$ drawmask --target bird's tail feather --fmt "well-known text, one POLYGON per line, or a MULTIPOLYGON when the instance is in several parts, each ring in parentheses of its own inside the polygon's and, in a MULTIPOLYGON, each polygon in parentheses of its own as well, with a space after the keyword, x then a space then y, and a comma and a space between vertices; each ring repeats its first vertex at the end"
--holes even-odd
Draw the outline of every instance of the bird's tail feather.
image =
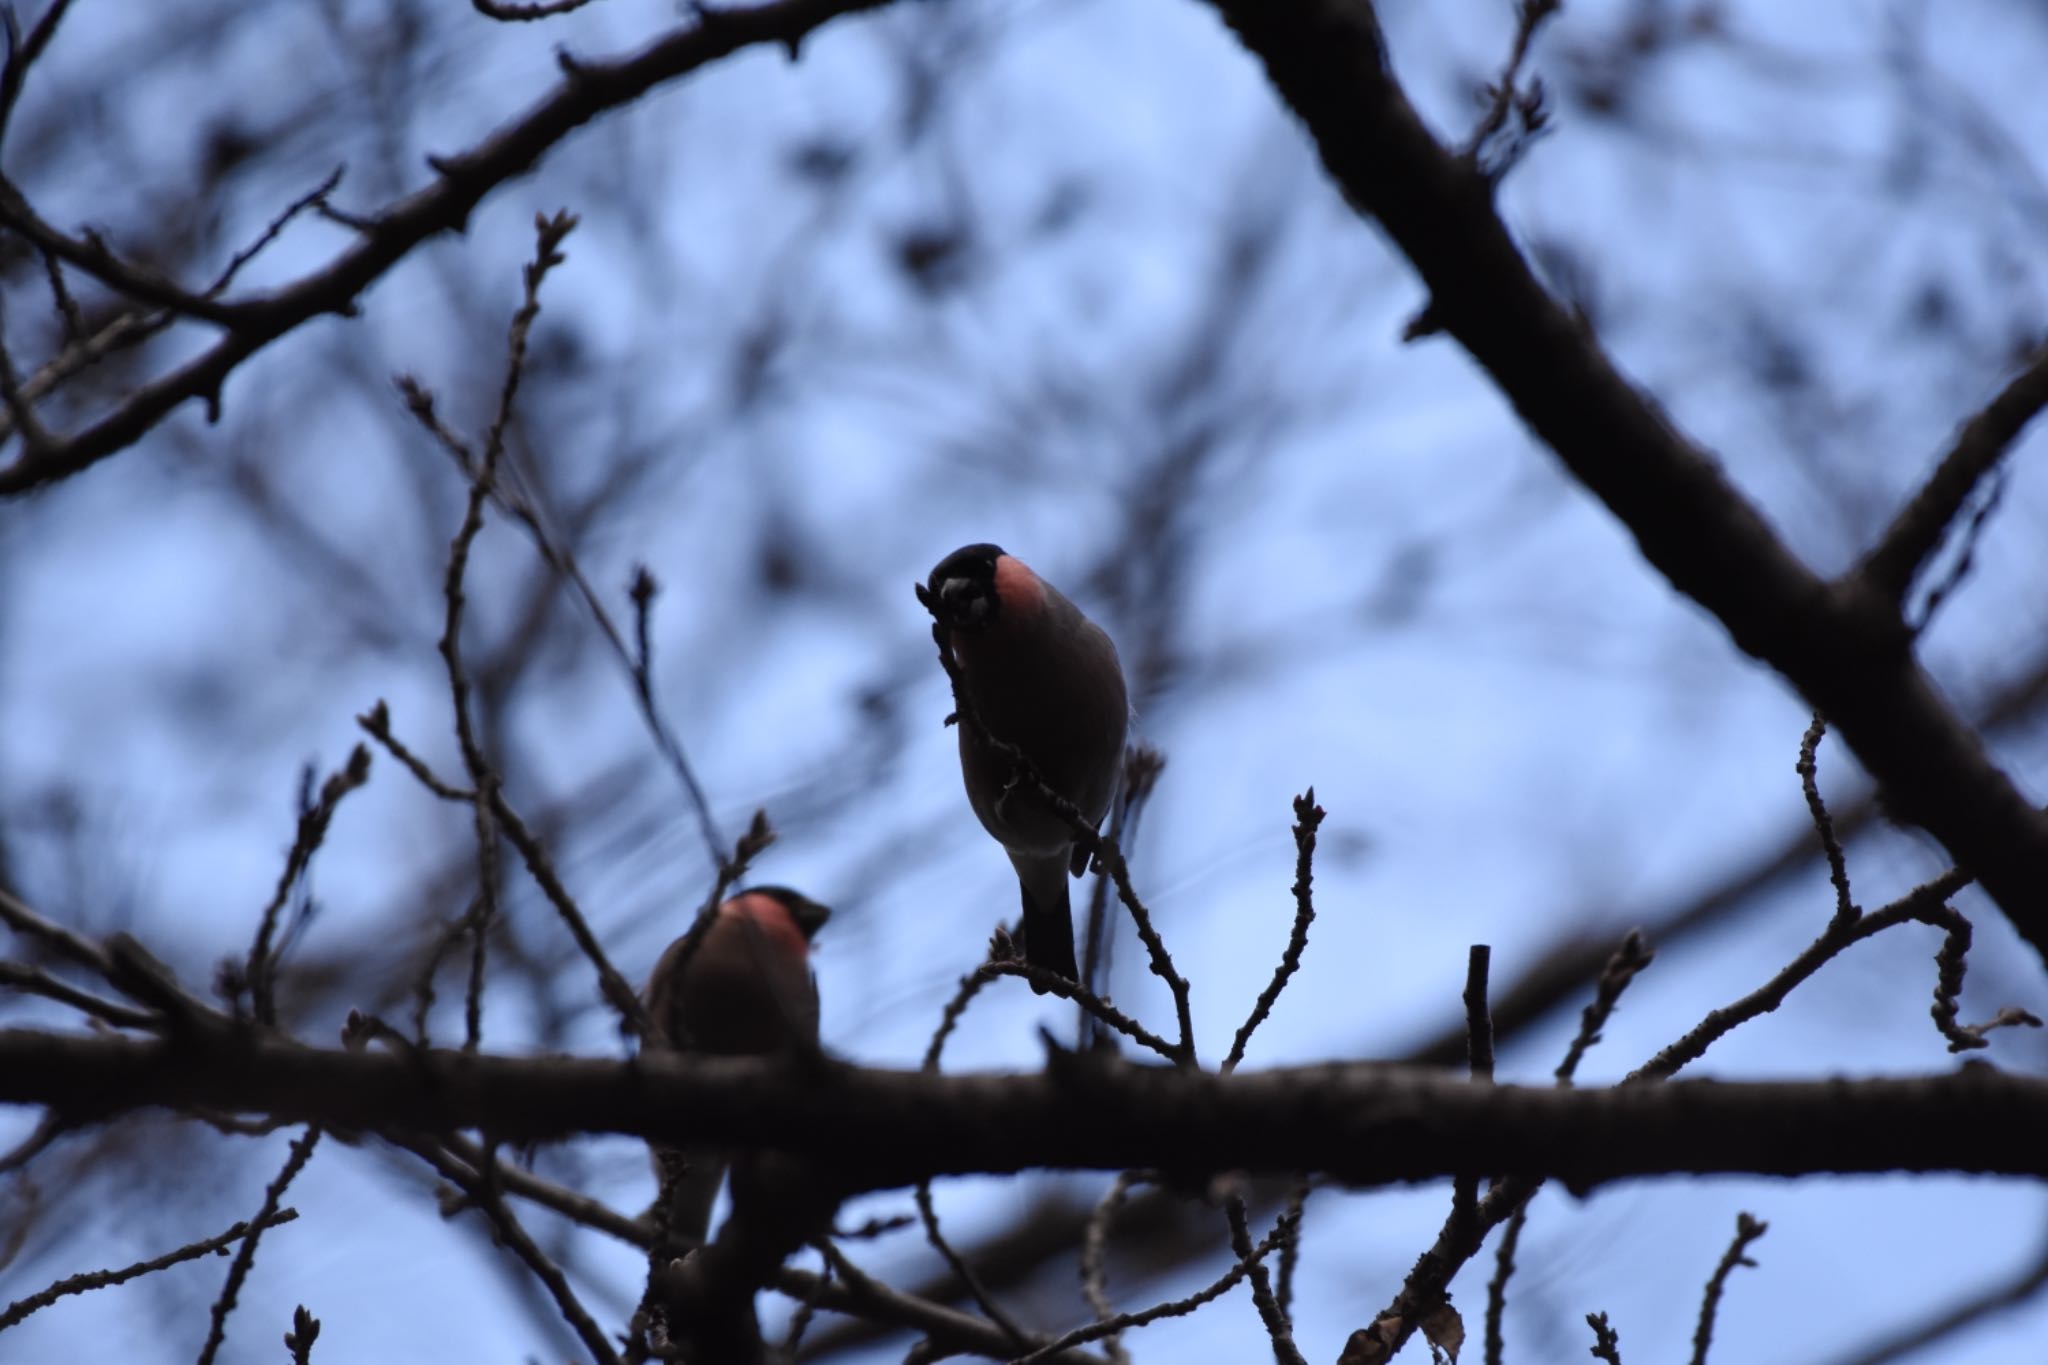
MULTIPOLYGON (((1054 972, 1071 981, 1079 981, 1073 934, 1070 900, 1065 870, 1061 867, 1056 878, 1044 878, 1037 896, 1029 884, 1022 884, 1023 925, 1026 959, 1031 964, 1054 972)), ((1033 990, 1042 995, 1046 991, 1034 983, 1033 990)))

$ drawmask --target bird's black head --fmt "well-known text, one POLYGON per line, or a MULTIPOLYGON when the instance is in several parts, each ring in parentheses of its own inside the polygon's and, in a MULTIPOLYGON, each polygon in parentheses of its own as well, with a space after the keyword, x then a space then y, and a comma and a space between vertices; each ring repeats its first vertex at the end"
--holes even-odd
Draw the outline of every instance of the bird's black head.
POLYGON ((783 905, 807 942, 813 939, 816 933, 829 919, 831 912, 829 908, 787 887, 764 885, 749 888, 745 894, 765 895, 783 905))
POLYGON ((1006 553, 997 545, 977 542, 957 550, 942 559, 932 571, 927 584, 917 587, 918 599, 942 625, 952 629, 976 630, 986 625, 1002 606, 996 583, 997 560, 1006 553))

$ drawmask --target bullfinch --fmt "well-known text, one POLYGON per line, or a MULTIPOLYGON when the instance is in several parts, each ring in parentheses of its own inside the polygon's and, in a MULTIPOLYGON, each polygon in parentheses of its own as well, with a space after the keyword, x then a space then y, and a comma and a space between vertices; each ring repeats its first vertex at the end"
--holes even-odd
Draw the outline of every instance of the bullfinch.
MULTIPOLYGON (((722 1056, 770 1056, 817 1047, 820 1003, 809 959, 810 941, 829 916, 829 909, 786 887, 762 886, 742 891, 722 903, 694 953, 682 961, 683 937, 667 947, 650 977, 644 997, 656 1034, 649 1045, 722 1056)), ((672 1236, 700 1243, 704 1240, 714 1199, 727 1163, 726 1153, 692 1148, 681 1153, 688 1167, 676 1184, 669 1214, 672 1236)))
POLYGON ((974 715, 959 718, 959 748, 966 791, 980 823, 1005 848, 1021 884, 1025 960, 1078 982, 1068 881, 1086 867, 1086 850, 1077 848, 1076 832, 988 735, 1022 753, 1050 789, 1068 801, 1091 826, 1098 826, 1111 805, 1122 764, 1129 707, 1117 650, 1107 634, 1029 567, 994 544, 972 544, 942 559, 917 594, 937 621, 936 634, 956 665, 962 702, 974 715))

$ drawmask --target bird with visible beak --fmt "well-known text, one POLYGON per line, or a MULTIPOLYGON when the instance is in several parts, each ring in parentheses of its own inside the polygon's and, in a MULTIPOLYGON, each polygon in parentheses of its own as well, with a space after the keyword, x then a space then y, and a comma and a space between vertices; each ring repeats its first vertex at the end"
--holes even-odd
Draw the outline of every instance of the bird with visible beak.
POLYGON ((1020 881, 1025 960, 1078 982, 1068 882, 1086 867, 1087 853, 1074 828, 1001 745, 1013 746, 1048 788, 1073 806, 1085 823, 1097 828, 1109 809, 1120 774, 1130 710, 1115 645, 1104 631, 1021 561, 994 544, 963 546, 939 562, 917 595, 935 619, 938 641, 956 664, 960 704, 959 751, 967 794, 980 823, 1004 848, 1020 881))
MULTIPOLYGON (((665 949, 650 977, 644 997, 655 1032, 647 1046, 720 1056, 772 1056, 816 1050, 819 1036, 819 997, 809 959, 811 940, 830 915, 830 909, 786 887, 763 886, 741 891, 722 903, 693 953, 684 958, 687 935, 665 949)), ((680 1153, 687 1167, 675 1184, 670 1205, 670 1233, 680 1240, 701 1243, 706 1236, 711 1209, 730 1154, 710 1149, 689 1148, 680 1153)), ((661 1174, 661 1154, 656 1152, 656 1171, 661 1174)))

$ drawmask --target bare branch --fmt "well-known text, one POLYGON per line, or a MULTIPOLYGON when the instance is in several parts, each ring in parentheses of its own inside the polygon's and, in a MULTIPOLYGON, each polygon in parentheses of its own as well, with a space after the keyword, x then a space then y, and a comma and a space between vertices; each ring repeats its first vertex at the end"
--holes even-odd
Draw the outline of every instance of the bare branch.
POLYGON ((1736 1234, 1705 1288, 1694 1338, 1691 1365, 1706 1365, 1716 1314, 1728 1278, 1737 1266, 1756 1266, 1746 1255, 1747 1248, 1767 1231, 1767 1225, 1746 1212, 1738 1213, 1736 1234))
POLYGON ((308 1161, 321 1135, 320 1126, 313 1125, 292 1145, 286 1161, 276 1177, 266 1189, 262 1204, 236 1254, 223 1287, 211 1310, 208 1334, 198 1357, 197 1365, 210 1365, 224 1340, 227 1318, 236 1305, 240 1290, 253 1264, 260 1234, 269 1223, 276 1221, 283 1194, 308 1161))
MULTIPOLYGON (((1127 1170, 1158 1162, 1177 1172, 1321 1173, 1361 1186, 1439 1178, 1460 1168, 1545 1173, 1582 1188, 1642 1174, 1738 1172, 1785 1175, 1941 1170, 2018 1175, 2048 1175, 2048 1150, 2036 1140, 2048 1118, 2048 1081, 1984 1068, 1856 1081, 1628 1084, 1602 1089, 1472 1085, 1462 1077, 1363 1062, 1217 1074, 1069 1053, 1044 1072, 944 1075, 862 1068, 824 1058, 790 1061, 664 1055, 624 1061, 420 1049, 398 1054, 309 1047, 244 1031, 198 1033, 177 1045, 128 1038, 0 1030, 0 1103, 41 1104, 78 1123, 147 1107, 202 1108, 381 1133, 479 1128, 512 1143, 584 1133, 620 1133, 655 1143, 771 1148, 828 1162, 852 1188, 898 1188, 925 1178, 1043 1168, 1127 1170)), ((1513 1176, 1482 1201, 1482 1224, 1504 1220, 1513 1176)))
POLYGON ((35 1294, 14 1302, 0 1316, 0 1331, 12 1327, 31 1314, 63 1297, 117 1285, 150 1273, 221 1251, 228 1246, 275 1226, 295 1220, 298 1215, 296 1210, 287 1208, 271 1212, 265 1222, 238 1222, 218 1236, 190 1244, 157 1258, 116 1270, 93 1272, 68 1277, 35 1294))
POLYGON ((1618 1333, 1610 1326, 1606 1312, 1595 1312, 1587 1314, 1586 1321, 1595 1334, 1595 1344, 1590 1350, 1592 1355, 1610 1365, 1624 1365, 1619 1350, 1618 1333))
POLYGON ((11 962, 0 962, 0 987, 52 999, 118 1027, 141 1029, 152 1029, 162 1026, 157 1016, 134 1010, 72 986, 42 971, 11 962))
POLYGON ((496 1158, 491 1148, 482 1149, 483 1166, 474 1170, 430 1142, 392 1139, 418 1155, 463 1192, 469 1206, 477 1209, 491 1222, 494 1239, 517 1255, 549 1292, 561 1314, 599 1365, 618 1365, 618 1357, 606 1335, 582 1307, 559 1266, 555 1265, 530 1237, 505 1202, 496 1185, 496 1158))
POLYGON ((1995 469, 2024 428, 2048 405, 2048 346, 2041 347, 2003 390, 1965 424, 1931 476, 1899 513, 1857 571, 1870 587, 1895 602, 1903 602, 1914 578, 1930 557, 1976 486, 1995 469))
POLYGON ((292 1357, 293 1365, 310 1365, 312 1348, 320 1333, 320 1323, 302 1304, 294 1308, 292 1329, 284 1336, 284 1343, 292 1357))
POLYGON ((1586 329, 1543 288, 1499 217, 1485 176, 1434 138, 1389 70, 1381 31, 1370 7, 1341 0, 1211 0, 1309 129, 1326 165, 1354 205, 1377 220, 1414 265, 1430 291, 1430 313, 1480 364, 1534 432, 1633 534, 1643 555, 1676 587, 1715 614, 1739 647, 1775 667, 1841 733, 1885 791, 1892 812, 1927 829, 1978 879, 2025 939, 2048 961, 2048 820, 1989 758, 1979 737, 1957 719, 1913 656, 1911 633, 1891 601, 1857 576, 1827 583, 1800 561, 1712 460, 1624 377, 1586 329))
POLYGON ((1803 794, 1829 866, 1830 880, 1836 894, 1835 923, 1842 924, 1853 921, 1861 912, 1852 899, 1845 857, 1831 818, 1817 785, 1817 750, 1826 729, 1825 719, 1816 712, 1802 739, 1795 769, 1801 780, 1803 794))
POLYGON ((1220 1278, 1185 1298, 1168 1302, 1137 1312, 1124 1314, 1071 1331, 1049 1344, 1013 1361, 1010 1365, 1038 1365, 1042 1362, 1058 1359, 1060 1352, 1168 1317, 1186 1315, 1228 1292, 1290 1234, 1284 1215, 1277 1226, 1247 1257, 1242 1257, 1220 1278))
POLYGON ((583 7, 592 0, 534 0, 530 3, 506 3, 501 0, 471 0, 477 12, 486 17, 505 22, 533 22, 571 13, 583 7))
MULTIPOLYGON (((1232 1248, 1240 1264, 1247 1267, 1255 1306, 1267 1331, 1277 1365, 1306 1365, 1305 1359, 1293 1340, 1290 1321, 1275 1297, 1265 1263, 1265 1254, 1254 1247, 1250 1237, 1244 1200, 1234 1194, 1226 1202, 1226 1215, 1230 1227, 1232 1248)), ((1283 1229, 1291 1230, 1281 1245, 1292 1244, 1291 1229, 1300 1216, 1298 1208, 1290 1206, 1279 1219, 1272 1237, 1281 1238, 1283 1229)))
POLYGON ((300 812, 296 834, 271 899, 263 911, 244 973, 250 988, 253 1014, 259 1023, 272 1026, 276 1020, 274 993, 275 962, 272 953, 272 942, 283 906, 323 841, 341 800, 368 781, 371 755, 365 746, 357 743, 344 767, 329 775, 315 800, 300 812))
POLYGON ((1312 787, 1294 800, 1295 823, 1293 830, 1297 856, 1293 894, 1297 906, 1290 937, 1272 980, 1262 992, 1245 1022, 1238 1030, 1221 1070, 1227 1073, 1238 1067, 1254 1029, 1265 1019, 1302 959, 1314 913, 1312 893, 1313 860, 1317 831, 1326 813, 1315 801, 1312 787))
MULTIPOLYGON (((1107 1290, 1107 1253, 1110 1225, 1116 1213, 1124 1204, 1132 1187, 1153 1179, 1151 1173, 1131 1171, 1119 1173, 1099 1202, 1087 1222, 1082 1242, 1079 1270, 1084 1300, 1088 1303, 1098 1322, 1107 1321, 1115 1315, 1107 1290)), ((1103 1339, 1108 1359, 1115 1365, 1129 1365, 1130 1358, 1118 1335, 1112 1334, 1103 1339)))
MULTIPOLYGON (((838 1248, 827 1242, 820 1244, 837 1282, 820 1289, 813 1274, 787 1267, 778 1272, 773 1283, 782 1293, 808 1298, 815 1295, 822 1308, 914 1330, 930 1338, 939 1347, 1004 1359, 1016 1348, 1007 1334, 991 1323, 926 1300, 907 1295, 867 1275, 838 1248)), ((1070 1348, 1045 1358, 1050 1365, 1105 1365, 1103 1357, 1070 1348)))
POLYGON ((204 311, 232 320, 232 330, 196 358, 136 389, 117 407, 86 428, 0 468, 0 497, 18 495, 67 477, 134 444, 171 411, 188 401, 218 394, 227 376, 245 360, 315 316, 348 311, 361 293, 428 237, 461 229, 487 193, 530 170, 544 153, 580 126, 608 111, 631 103, 649 90, 747 47, 772 42, 794 50, 809 33, 835 17, 878 7, 888 0, 777 0, 773 3, 722 11, 717 23, 682 26, 635 53, 612 61, 566 61, 563 79, 533 106, 466 151, 436 160, 436 179, 420 190, 362 219, 360 239, 326 266, 273 293, 238 303, 202 304, 204 311))

